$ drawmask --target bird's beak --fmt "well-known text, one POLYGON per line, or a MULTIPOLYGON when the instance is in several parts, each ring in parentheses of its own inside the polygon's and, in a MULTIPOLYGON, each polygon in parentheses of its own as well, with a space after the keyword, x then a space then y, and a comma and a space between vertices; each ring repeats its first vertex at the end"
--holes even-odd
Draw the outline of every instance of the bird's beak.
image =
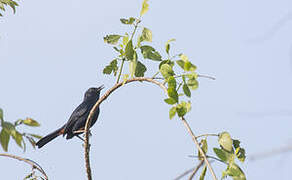
POLYGON ((102 85, 96 89, 98 89, 98 91, 102 91, 100 90, 104 89, 104 85, 102 85))

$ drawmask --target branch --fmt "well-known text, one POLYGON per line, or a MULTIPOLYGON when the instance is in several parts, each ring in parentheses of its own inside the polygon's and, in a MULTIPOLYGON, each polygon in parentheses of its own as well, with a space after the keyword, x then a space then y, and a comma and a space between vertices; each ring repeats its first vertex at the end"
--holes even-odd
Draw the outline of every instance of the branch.
POLYGON ((140 81, 145 81, 153 83, 161 87, 167 95, 167 88, 159 82, 151 78, 141 77, 137 77, 128 80, 125 82, 121 82, 116 84, 103 95, 96 103, 91 110, 86 122, 85 127, 85 142, 84 140, 85 147, 84 145, 85 151, 85 159, 86 169, 88 180, 92 180, 91 170, 90 166, 89 153, 89 128, 90 128, 89 124, 91 124, 91 121, 94 113, 99 106, 103 101, 107 99, 108 96, 124 84, 127 84, 131 82, 140 81))
POLYGON ((201 160, 201 161, 197 167, 195 168, 193 172, 189 178, 189 180, 192 180, 199 169, 204 163, 204 160, 201 160))
MULTIPOLYGON (((121 82, 116 84, 103 95, 96 103, 91 110, 87 119, 85 126, 85 139, 84 143, 85 155, 85 163, 88 180, 92 180, 92 179, 89 156, 89 130, 92 118, 94 113, 99 106, 103 101, 107 99, 108 96, 120 87, 131 82, 140 81, 144 81, 152 83, 157 85, 161 87, 167 95, 167 88, 160 82, 151 78, 141 77, 137 77, 128 80, 124 82, 121 82)), ((197 147, 197 148, 202 155, 204 159, 204 160, 208 167, 212 175, 214 180, 218 180, 217 179, 213 170, 205 154, 199 144, 196 137, 192 131, 189 125, 186 120, 182 116, 181 119, 184 125, 185 126, 192 137, 193 140, 197 147)))
POLYGON ((48 178, 45 172, 40 165, 33 161, 29 159, 24 158, 17 156, 9 154, 4 153, 0 153, 0 156, 8 157, 14 159, 18 159, 16 160, 22 161, 32 166, 33 169, 36 169, 44 176, 45 180, 48 180, 48 178))
POLYGON ((208 167, 211 173, 214 180, 217 180, 216 176, 213 169, 208 160, 204 152, 200 146, 198 141, 196 137, 191 129, 189 125, 183 116, 182 118, 181 116, 181 119, 184 125, 187 129, 187 130, 191 136, 192 138, 192 139, 196 145, 198 150, 204 159, 204 160, 208 167))
POLYGON ((197 166, 190 169, 186 171, 174 179, 175 180, 179 180, 188 174, 192 172, 194 172, 191 174, 195 174, 203 164, 204 162, 204 160, 200 161, 200 162, 197 166))

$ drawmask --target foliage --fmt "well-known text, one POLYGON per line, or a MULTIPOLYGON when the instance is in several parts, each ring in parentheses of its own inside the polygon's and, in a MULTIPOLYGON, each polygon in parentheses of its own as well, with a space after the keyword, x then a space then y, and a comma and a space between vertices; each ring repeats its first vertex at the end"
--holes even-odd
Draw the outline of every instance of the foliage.
MULTIPOLYGON (((180 118, 184 117, 191 109, 191 103, 190 99, 193 93, 199 86, 197 68, 191 61, 187 55, 181 53, 173 55, 171 45, 176 39, 171 39, 166 42, 164 48, 165 52, 161 54, 157 49, 150 45, 153 39, 152 36, 152 31, 147 27, 141 26, 142 17, 149 9, 148 1, 144 0, 139 17, 120 18, 120 22, 125 25, 129 26, 133 28, 132 33, 127 32, 120 34, 112 34, 104 36, 104 42, 113 46, 113 48, 117 53, 116 57, 104 68, 103 73, 108 75, 112 74, 117 77, 117 82, 119 82, 122 75, 124 83, 128 78, 139 77, 144 77, 147 71, 147 67, 143 64, 147 61, 157 64, 156 74, 152 75, 153 79, 161 79, 167 87, 167 98, 163 101, 171 106, 169 110, 169 118, 173 119, 176 115, 180 118), (127 63, 129 67, 129 72, 122 74, 123 68, 124 63, 127 63), (156 76, 161 75, 161 77, 156 76)), ((243 172, 235 162, 236 157, 239 161, 244 162, 245 158, 245 150, 239 146, 240 142, 232 139, 229 133, 223 132, 218 135, 218 142, 221 148, 213 148, 215 154, 218 160, 227 164, 227 169, 223 173, 223 178, 229 176, 236 180, 245 180, 246 178, 243 172)), ((203 151, 207 156, 208 146, 207 137, 201 140, 200 144, 203 151)), ((200 177, 200 180, 204 179, 208 167, 205 164, 200 177)), ((198 151, 198 159, 203 160, 202 156, 198 151)))
POLYGON ((18 6, 18 2, 17 4, 16 1, 12 0, 0 0, 0 12, 0 16, 4 16, 3 15, 1 12, 2 10, 4 13, 5 9, 5 6, 10 6, 8 7, 12 8, 14 14, 16 11, 16 6, 18 6))
POLYGON ((4 121, 4 118, 3 111, 0 107, 1 132, 0 133, 0 142, 3 149, 3 150, 7 152, 8 150, 8 146, 10 141, 10 137, 12 137, 18 146, 24 150, 25 152, 26 148, 26 144, 25 139, 35 148, 35 140, 41 138, 41 136, 35 134, 29 133, 21 133, 17 128, 22 125, 24 125, 32 127, 39 127, 40 125, 39 123, 31 118, 21 119, 19 119, 13 123, 6 121, 4 121))

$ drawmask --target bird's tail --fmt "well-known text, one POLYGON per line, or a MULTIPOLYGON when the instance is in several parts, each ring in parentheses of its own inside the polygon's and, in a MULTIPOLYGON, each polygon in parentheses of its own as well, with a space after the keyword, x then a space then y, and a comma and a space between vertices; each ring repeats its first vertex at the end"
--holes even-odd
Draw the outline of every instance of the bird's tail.
POLYGON ((54 139, 60 135, 64 133, 64 126, 60 128, 44 137, 39 140, 36 144, 36 147, 37 145, 39 149, 40 148, 44 146, 46 144, 54 139))

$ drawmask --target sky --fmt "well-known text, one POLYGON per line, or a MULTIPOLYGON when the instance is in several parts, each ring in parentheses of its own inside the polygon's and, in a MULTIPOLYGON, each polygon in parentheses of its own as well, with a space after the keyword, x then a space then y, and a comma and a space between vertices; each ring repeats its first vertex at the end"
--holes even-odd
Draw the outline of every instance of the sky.
MULTIPOLYGON (((216 77, 215 81, 203 78, 199 79, 200 88, 192 94, 192 110, 186 117, 196 135, 208 133, 217 133, 228 131, 234 139, 239 139, 246 150, 248 157, 292 145, 291 125, 292 111, 291 91, 292 87, 292 40, 291 36, 292 20, 292 2, 287 0, 269 1, 257 0, 234 1, 228 0, 212 1, 153 1, 149 0, 149 10, 142 20, 142 25, 153 31, 153 46, 162 52, 166 41, 172 38, 177 39, 170 48, 173 53, 185 53, 197 67, 199 73, 216 77)), ((15 16, 9 9, 0 20, 0 75, 1 79, 0 106, 4 111, 4 120, 13 122, 19 118, 31 117, 42 123, 39 128, 22 128, 45 136, 65 123, 74 109, 82 100, 84 92, 90 87, 105 85, 103 92, 115 84, 115 77, 102 75, 102 70, 114 57, 115 53, 110 46, 103 42, 103 37, 108 34, 123 34, 131 29, 120 23, 119 19, 139 15, 142 1, 127 0, 121 1, 83 1, 79 0, 63 1, 20 1, 15 16)), ((196 166, 198 161, 187 156, 194 154, 196 149, 188 133, 177 117, 169 121, 168 114, 169 106, 162 101, 166 97, 160 89, 150 83, 136 83, 125 86, 110 96, 101 106, 101 112, 97 123, 91 130, 91 160, 93 179, 173 179, 189 168, 196 166)), ((41 149, 34 149, 29 147, 25 153, 11 141, 9 148, 9 153, 29 158, 39 163, 51 179, 86 179, 83 147, 78 137, 68 141, 61 136, 41 149)), ((253 161, 248 158, 244 164, 240 164, 248 179, 291 179, 290 172, 292 153, 282 153, 253 161)), ((32 168, 20 162, 0 157, 2 179, 22 179, 32 168)), ((219 178, 225 166, 217 162, 212 164, 219 178)), ((218 146, 215 139, 210 138, 209 148, 218 146)), ((156 68, 157 64, 144 61, 151 67, 156 68)), ((150 70, 145 76, 151 76, 156 72, 150 70)), ((211 179, 211 174, 207 171, 206 179, 211 179)))

